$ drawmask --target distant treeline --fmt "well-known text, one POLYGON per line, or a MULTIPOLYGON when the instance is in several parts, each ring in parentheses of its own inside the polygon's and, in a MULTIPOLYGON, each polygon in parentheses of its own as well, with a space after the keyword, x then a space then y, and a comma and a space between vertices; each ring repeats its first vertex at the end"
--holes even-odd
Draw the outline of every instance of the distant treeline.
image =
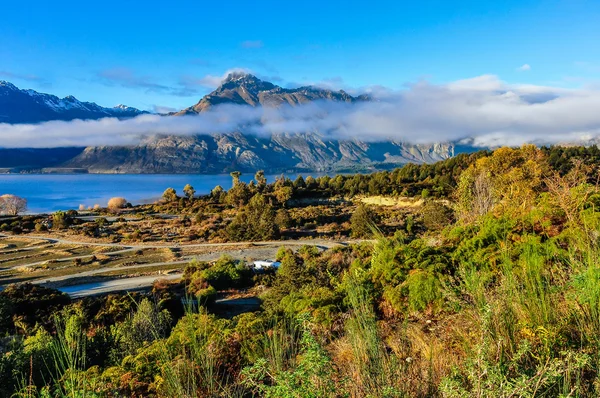
MULTIPOLYGON (((446 197, 453 191, 462 172, 472 165, 480 158, 489 156, 492 152, 487 149, 472 153, 464 153, 448 159, 431 164, 408 164, 390 171, 382 171, 369 174, 338 175, 334 177, 322 176, 316 178, 299 176, 294 180, 282 176, 275 182, 266 186, 264 191, 272 192, 283 186, 292 188, 292 198, 313 197, 351 196, 362 195, 422 196, 446 197)), ((547 157, 549 166, 563 176, 571 170, 575 161, 580 161, 588 166, 600 164, 600 150, 597 145, 585 147, 581 146, 575 147, 553 146, 540 148, 547 157)), ((255 184, 251 183, 251 189, 255 184)))

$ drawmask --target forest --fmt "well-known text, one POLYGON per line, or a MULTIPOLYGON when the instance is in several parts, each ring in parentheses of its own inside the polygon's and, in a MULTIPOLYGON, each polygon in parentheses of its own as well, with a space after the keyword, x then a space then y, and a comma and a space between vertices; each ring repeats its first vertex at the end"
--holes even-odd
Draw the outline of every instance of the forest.
MULTIPOLYGON (((260 171, 249 185, 239 181, 239 173, 232 173, 233 186, 228 192, 217 186, 208 196, 197 197, 189 185, 180 198, 174 188, 166 189, 161 203, 141 206, 137 211, 179 214, 185 218, 176 225, 187 241, 236 242, 298 239, 301 234, 349 238, 347 245, 325 248, 306 244, 295 250, 284 246, 276 253, 279 268, 255 273, 240 260, 224 254, 216 261, 191 260, 185 265, 181 281, 157 280, 149 291, 104 295, 75 299, 55 289, 26 282, 11 284, 0 292, 0 397, 524 397, 600 397, 600 193, 598 183, 600 151, 596 146, 539 148, 527 145, 465 154, 430 165, 407 165, 398 169, 369 174, 283 178, 269 184, 260 171), (217 311, 219 291, 253 291, 260 300, 259 308, 239 313, 217 311), (408 210, 397 201, 386 207, 366 199, 375 197, 411 200, 408 210)), ((131 230, 115 221, 82 223, 66 212, 45 219, 24 215, 1 230, 18 235, 50 229, 115 241, 151 240, 150 232, 131 230)))

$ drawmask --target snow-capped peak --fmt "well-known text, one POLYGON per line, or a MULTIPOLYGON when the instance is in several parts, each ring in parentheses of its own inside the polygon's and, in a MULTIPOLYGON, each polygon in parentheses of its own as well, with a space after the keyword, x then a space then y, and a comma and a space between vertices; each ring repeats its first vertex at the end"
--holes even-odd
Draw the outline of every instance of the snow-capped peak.
POLYGON ((132 110, 134 109, 128 106, 123 104, 119 104, 114 107, 114 109, 126 111, 128 110, 132 110))
POLYGON ((7 81, 1 80, 0 81, 0 87, 5 87, 9 89, 16 90, 18 88, 11 83, 7 81))
POLYGON ((107 117, 130 117, 142 113, 146 113, 122 104, 114 108, 106 108, 92 102, 82 102, 72 95, 61 98, 51 94, 41 93, 31 89, 23 90, 6 81, 0 81, 0 93, 1 101, 7 102, 6 97, 8 97, 8 103, 14 104, 23 111, 13 116, 9 115, 7 120, 13 120, 19 123, 26 122, 34 122, 52 120, 95 119, 107 117), (31 113, 26 111, 31 108, 31 113))

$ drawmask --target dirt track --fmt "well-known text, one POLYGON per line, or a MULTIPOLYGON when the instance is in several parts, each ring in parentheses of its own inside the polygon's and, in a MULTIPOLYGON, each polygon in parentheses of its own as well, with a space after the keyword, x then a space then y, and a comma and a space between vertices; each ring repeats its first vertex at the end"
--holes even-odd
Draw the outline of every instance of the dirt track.
MULTIPOLYGON (((148 244, 131 244, 84 242, 41 235, 29 236, 31 235, 17 237, 20 239, 42 240, 51 243, 67 244, 85 246, 97 246, 119 248, 120 250, 104 253, 108 256, 141 249, 155 249, 168 248, 181 250, 203 248, 207 249, 214 248, 220 250, 210 251, 200 254, 183 256, 175 261, 162 262, 124 266, 108 267, 66 275, 53 277, 43 277, 31 282, 42 284, 62 282, 68 283, 69 280, 89 277, 108 272, 144 268, 147 273, 147 268, 179 264, 184 265, 194 258, 203 261, 212 261, 218 259, 221 255, 226 254, 235 258, 249 261, 260 259, 272 259, 280 247, 287 247, 295 250, 304 245, 314 245, 322 250, 351 243, 346 241, 338 242, 320 239, 256 242, 207 243, 185 244, 170 244, 166 243, 148 244)), ((151 286, 156 279, 165 277, 170 280, 177 279, 182 274, 173 274, 164 276, 155 275, 130 277, 129 278, 117 277, 100 282, 77 284, 60 289, 75 297, 107 293, 116 291, 133 290, 151 286)), ((92 257, 92 255, 64 257, 53 261, 57 262, 64 262, 71 261, 77 258, 84 259, 92 257)), ((35 266, 44 262, 37 261, 29 264, 20 265, 19 268, 35 266)), ((0 234, 0 239, 12 237, 0 234)))

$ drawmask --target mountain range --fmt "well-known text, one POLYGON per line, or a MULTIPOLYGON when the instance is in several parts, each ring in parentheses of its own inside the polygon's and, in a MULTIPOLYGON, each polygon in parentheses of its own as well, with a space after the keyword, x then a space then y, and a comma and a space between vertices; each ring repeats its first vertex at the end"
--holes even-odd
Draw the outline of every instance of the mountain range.
POLYGON ((26 90, 20 89, 8 82, 0 80, 0 123, 35 123, 54 120, 97 119, 108 117, 128 118, 146 113, 135 108, 122 105, 118 105, 112 108, 106 108, 91 102, 83 102, 72 96, 68 96, 62 99, 54 95, 41 93, 33 90, 26 90))
MULTIPOLYGON (((315 171, 344 171, 371 170, 396 167, 409 162, 418 163, 433 162, 454 156, 455 146, 449 142, 429 145, 414 145, 401 142, 365 142, 357 139, 347 140, 333 140, 316 132, 272 134, 268 137, 259 137, 239 131, 227 134, 209 134, 189 136, 165 135, 146 136, 138 145, 43 149, 0 149, 0 168, 11 171, 45 171, 66 170, 97 173, 221 173, 234 170, 251 171, 262 169, 272 172, 315 171)), ((317 100, 353 103, 374 100, 367 95, 353 96, 341 90, 337 91, 311 86, 290 89, 281 87, 246 73, 230 73, 218 88, 203 97, 194 105, 164 117, 199 114, 221 104, 271 107, 286 104, 292 106, 317 100)), ((147 112, 121 105, 113 108, 105 108, 93 103, 80 101, 72 97, 61 98, 28 90, 21 90, 7 82, 0 82, 0 123, 34 123, 51 120, 96 119, 107 117, 130 118, 147 112)))

